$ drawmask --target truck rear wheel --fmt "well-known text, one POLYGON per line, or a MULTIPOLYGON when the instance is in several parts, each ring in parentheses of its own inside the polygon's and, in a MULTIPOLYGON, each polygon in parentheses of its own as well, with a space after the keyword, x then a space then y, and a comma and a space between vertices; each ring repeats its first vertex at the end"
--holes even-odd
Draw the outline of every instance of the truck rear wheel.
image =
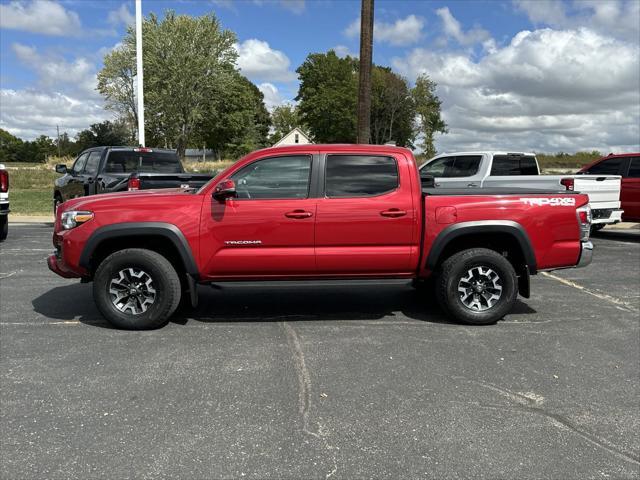
POLYGON ((475 248, 462 251, 453 255, 442 264, 441 272, 437 280, 436 295, 439 303, 444 310, 458 321, 469 324, 480 325, 492 324, 511 311, 517 297, 517 278, 514 268, 508 260, 498 253, 492 250, 480 248, 475 248))
POLYGON ((166 323, 179 304, 181 296, 181 287, 179 277, 171 264, 165 257, 151 250, 133 248, 115 252, 102 261, 95 274, 93 288, 94 300, 99 310, 108 321, 118 328, 137 330, 158 328, 166 323))

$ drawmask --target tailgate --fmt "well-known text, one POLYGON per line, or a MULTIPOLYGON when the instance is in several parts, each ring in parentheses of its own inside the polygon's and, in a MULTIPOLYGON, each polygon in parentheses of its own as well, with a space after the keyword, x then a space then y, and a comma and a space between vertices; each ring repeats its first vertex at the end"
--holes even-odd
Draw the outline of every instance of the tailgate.
POLYGON ((588 194, 591 208, 619 208, 620 203, 621 180, 621 176, 577 175, 572 177, 574 178, 574 190, 577 192, 588 194))

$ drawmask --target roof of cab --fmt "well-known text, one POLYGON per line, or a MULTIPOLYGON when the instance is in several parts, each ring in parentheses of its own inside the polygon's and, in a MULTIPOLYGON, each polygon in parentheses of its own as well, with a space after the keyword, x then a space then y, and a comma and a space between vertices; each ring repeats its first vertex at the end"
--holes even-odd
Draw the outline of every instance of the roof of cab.
POLYGON ((262 154, 267 152, 280 153, 319 151, 324 152, 326 151, 342 153, 355 152, 360 152, 364 151, 372 153, 412 153, 410 149, 403 147, 388 145, 356 144, 299 144, 297 145, 290 145, 274 147, 270 147, 253 152, 262 154))

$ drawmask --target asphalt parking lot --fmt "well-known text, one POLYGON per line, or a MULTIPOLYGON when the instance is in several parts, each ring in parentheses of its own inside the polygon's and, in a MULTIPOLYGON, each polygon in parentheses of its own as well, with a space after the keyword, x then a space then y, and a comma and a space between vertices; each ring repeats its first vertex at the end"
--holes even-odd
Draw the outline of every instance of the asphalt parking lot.
POLYGON ((558 271, 532 278, 532 298, 518 302, 516 311, 492 327, 470 327, 448 323, 437 307, 407 285, 345 285, 200 287, 201 305, 160 330, 145 332, 114 331, 103 321, 94 306, 89 285, 59 278, 47 270, 45 259, 51 248, 51 227, 40 225, 11 226, 8 240, 0 247, 1 352, 0 477, 4 479, 45 478, 401 478, 637 478, 640 474, 640 230, 606 231, 595 238, 595 262, 587 269, 558 271))

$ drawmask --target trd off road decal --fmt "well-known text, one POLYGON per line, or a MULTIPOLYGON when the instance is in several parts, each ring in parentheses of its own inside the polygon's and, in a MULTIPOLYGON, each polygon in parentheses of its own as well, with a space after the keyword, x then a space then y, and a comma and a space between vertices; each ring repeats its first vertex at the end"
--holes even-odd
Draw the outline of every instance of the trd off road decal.
POLYGON ((531 206, 543 206, 547 205, 555 207, 558 206, 575 206, 576 202, 575 198, 569 197, 557 198, 553 198, 534 197, 530 198, 520 198, 521 202, 531 206))

